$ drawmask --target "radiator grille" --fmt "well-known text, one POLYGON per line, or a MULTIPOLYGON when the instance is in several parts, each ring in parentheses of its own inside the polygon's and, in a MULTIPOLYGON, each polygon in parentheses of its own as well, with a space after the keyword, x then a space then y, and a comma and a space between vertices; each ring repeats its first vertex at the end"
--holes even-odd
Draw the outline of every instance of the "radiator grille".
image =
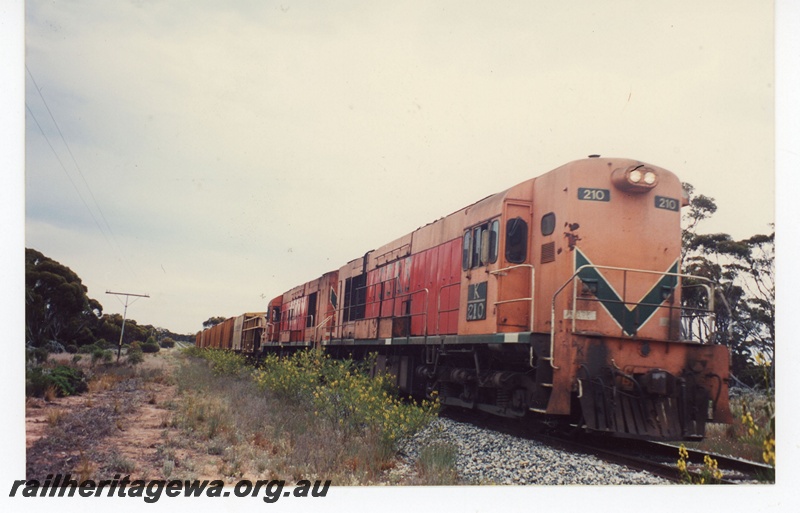
POLYGON ((541 246, 541 258, 540 262, 543 263, 553 262, 555 259, 555 242, 549 242, 541 246))

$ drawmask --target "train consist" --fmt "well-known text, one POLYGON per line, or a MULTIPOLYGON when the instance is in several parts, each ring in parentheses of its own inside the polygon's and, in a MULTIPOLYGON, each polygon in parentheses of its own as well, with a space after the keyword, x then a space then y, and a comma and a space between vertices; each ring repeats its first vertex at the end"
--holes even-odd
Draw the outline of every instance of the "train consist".
POLYGON ((681 242, 680 209, 687 204, 679 179, 670 171, 634 160, 593 157, 575 161, 481 200, 372 251, 312 281, 297 286, 270 301, 265 312, 245 314, 197 334, 197 345, 255 352, 282 351, 320 346, 334 355, 358 357, 377 352, 377 369, 395 375, 399 389, 415 396, 430 396, 435 390, 442 403, 509 417, 534 416, 616 436, 669 440, 701 439, 707 421, 732 422, 728 402, 729 353, 726 347, 714 343, 713 283, 680 274, 681 242), (705 308, 689 308, 680 302, 683 287, 699 287, 705 308))

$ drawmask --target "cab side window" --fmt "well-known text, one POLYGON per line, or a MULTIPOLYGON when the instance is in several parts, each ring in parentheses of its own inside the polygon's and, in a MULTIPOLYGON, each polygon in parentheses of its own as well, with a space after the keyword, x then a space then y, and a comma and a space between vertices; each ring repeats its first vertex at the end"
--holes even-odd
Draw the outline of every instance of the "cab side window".
POLYGON ((525 262, 527 257, 528 235, 528 227, 527 222, 520 217, 516 217, 507 221, 506 230, 506 235, 505 256, 508 262, 517 264, 525 262))
POLYGON ((555 229, 556 218, 554 213, 551 212, 544 215, 541 220, 541 232, 543 236, 547 236, 552 234, 555 229))
POLYGON ((469 228, 464 233, 462 251, 462 270, 466 270, 486 265, 497 261, 498 253, 499 231, 499 220, 494 220, 483 224, 469 228))

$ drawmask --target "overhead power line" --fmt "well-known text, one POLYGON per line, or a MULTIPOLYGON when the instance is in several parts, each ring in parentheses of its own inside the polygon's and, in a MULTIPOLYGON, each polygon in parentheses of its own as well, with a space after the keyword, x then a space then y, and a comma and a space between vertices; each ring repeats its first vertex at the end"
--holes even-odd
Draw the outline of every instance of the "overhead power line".
POLYGON ((85 176, 48 104, 31 71, 26 64, 26 70, 40 98, 62 141, 68 152, 82 182, 89 194, 91 201, 104 224, 104 228, 70 174, 52 143, 27 102, 26 108, 42 134, 61 167, 100 231, 112 251, 116 250, 120 260, 125 264, 133 279, 138 279, 135 272, 122 251, 111 227, 85 176))

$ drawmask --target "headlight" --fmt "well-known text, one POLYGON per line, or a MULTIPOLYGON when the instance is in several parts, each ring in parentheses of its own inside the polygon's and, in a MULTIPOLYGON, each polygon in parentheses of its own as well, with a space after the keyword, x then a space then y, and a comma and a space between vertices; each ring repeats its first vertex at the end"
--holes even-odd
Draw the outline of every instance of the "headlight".
POLYGON ((626 192, 633 193, 644 193, 652 189, 657 186, 659 179, 657 172, 652 168, 644 164, 637 164, 622 168, 617 168, 611 174, 611 180, 615 187, 626 192))

